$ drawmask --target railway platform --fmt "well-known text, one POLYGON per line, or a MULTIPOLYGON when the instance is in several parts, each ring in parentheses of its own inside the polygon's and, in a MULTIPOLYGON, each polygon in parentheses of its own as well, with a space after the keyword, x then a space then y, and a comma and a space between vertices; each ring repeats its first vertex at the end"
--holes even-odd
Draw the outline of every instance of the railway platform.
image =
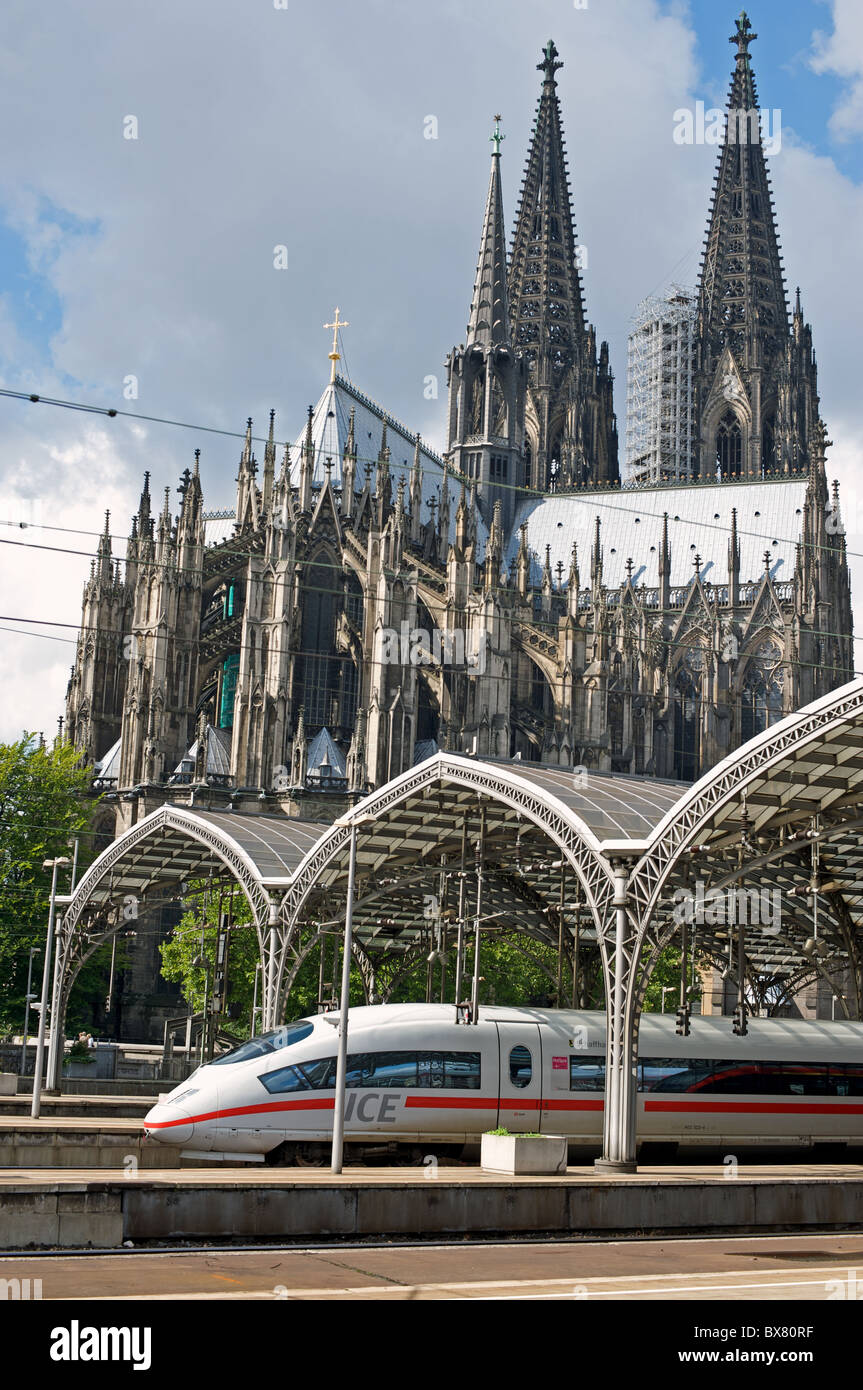
POLYGON ((0 1250, 51 1248, 116 1248, 128 1243, 231 1241, 360 1240, 378 1236, 413 1239, 488 1236, 652 1234, 863 1229, 863 1165, 798 1163, 729 1169, 705 1165, 645 1167, 633 1174, 607 1175, 581 1166, 555 1178, 503 1177, 471 1168, 348 1168, 337 1176, 324 1169, 168 1169, 150 1172, 131 1165, 121 1171, 10 1169, 0 1172, 0 1250))
POLYGON ((94 1107, 80 1115, 70 1116, 48 1112, 35 1121, 28 1115, 0 1113, 0 1171, 12 1169, 122 1169, 129 1167, 153 1169, 180 1167, 179 1147, 149 1144, 144 1141, 141 1119, 106 1115, 94 1107))

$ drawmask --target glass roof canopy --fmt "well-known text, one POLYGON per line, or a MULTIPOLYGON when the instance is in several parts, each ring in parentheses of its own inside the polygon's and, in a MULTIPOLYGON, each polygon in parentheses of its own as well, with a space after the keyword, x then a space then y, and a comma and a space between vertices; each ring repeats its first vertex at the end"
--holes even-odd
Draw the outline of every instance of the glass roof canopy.
MULTIPOLYGON (((466 927, 471 929, 476 897, 476 844, 482 838, 484 930, 520 931, 557 948, 578 924, 582 940, 606 943, 611 930, 614 862, 627 864, 630 944, 655 953, 671 935, 674 892, 700 882, 705 892, 739 887, 779 893, 782 921, 747 922, 746 951, 750 970, 793 981, 848 969, 863 993, 863 680, 857 680, 776 724, 715 767, 694 786, 526 763, 439 753, 358 802, 346 819, 357 821, 357 887, 354 926, 360 949, 402 954, 428 940, 430 899, 435 897, 450 923, 458 914, 460 891, 466 927)), ((303 934, 324 925, 336 932, 343 917, 350 830, 345 823, 329 825, 290 818, 162 806, 117 839, 93 864, 65 905, 64 930, 109 915, 129 896, 179 894, 191 876, 232 876, 246 893, 260 929, 279 923, 282 972, 303 934)), ((699 950, 720 963, 728 958, 733 928, 722 918, 697 924, 699 950)))

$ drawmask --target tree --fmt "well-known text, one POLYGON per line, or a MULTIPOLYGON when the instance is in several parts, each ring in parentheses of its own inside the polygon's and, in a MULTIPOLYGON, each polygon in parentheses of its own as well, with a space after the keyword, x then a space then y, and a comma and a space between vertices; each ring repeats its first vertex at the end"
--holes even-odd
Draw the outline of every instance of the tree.
MULTIPOLYGON (((29 733, 13 744, 0 744, 0 1033, 22 1028, 29 947, 34 946, 41 952, 33 967, 37 993, 46 938, 52 871, 43 869, 43 860, 63 856, 71 858, 73 840, 80 836, 79 873, 93 857, 88 826, 98 799, 90 796, 91 769, 84 765, 79 751, 59 740, 49 747, 29 733)), ((59 869, 58 891, 67 890, 69 869, 59 869)))

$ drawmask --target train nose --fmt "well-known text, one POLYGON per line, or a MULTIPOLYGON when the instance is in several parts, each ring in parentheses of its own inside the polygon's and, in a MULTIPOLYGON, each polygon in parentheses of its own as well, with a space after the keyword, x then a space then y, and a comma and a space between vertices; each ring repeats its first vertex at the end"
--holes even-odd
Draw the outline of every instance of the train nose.
POLYGON ((164 1144, 179 1145, 188 1143, 194 1132, 193 1111, 187 1108, 187 1103, 180 1105, 171 1101, 160 1102, 147 1113, 143 1123, 144 1132, 148 1138, 164 1144))

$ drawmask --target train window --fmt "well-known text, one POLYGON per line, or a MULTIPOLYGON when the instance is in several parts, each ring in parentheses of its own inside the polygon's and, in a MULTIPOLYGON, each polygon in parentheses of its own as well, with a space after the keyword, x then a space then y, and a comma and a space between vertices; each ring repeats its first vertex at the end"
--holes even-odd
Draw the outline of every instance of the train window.
POLYGON ((314 1089, 330 1089, 334 1087, 336 1062, 335 1056, 318 1060, 281 1068, 262 1075, 258 1078, 269 1092, 276 1093, 314 1089))
MULTIPOLYGON (((829 1076, 826 1064, 767 1062, 754 1060, 644 1059, 639 1063, 639 1089, 643 1091, 692 1092, 704 1094, 775 1095, 818 1095, 842 1093, 831 1089, 840 1083, 846 1068, 831 1068, 829 1076)), ((858 1068, 860 1086, 863 1093, 863 1068, 858 1068)))
POLYGON ((417 1058, 418 1068, 418 1086, 425 1088, 443 1088, 445 1084, 445 1072, 444 1053, 419 1053, 417 1058))
POLYGON ((642 1060, 639 1065, 639 1090, 689 1090, 698 1074, 696 1067, 712 1065, 686 1059, 655 1058, 642 1060))
POLYGON ((511 1084, 517 1088, 523 1088, 530 1084, 532 1076, 532 1056, 528 1048, 522 1045, 517 1045, 511 1049, 509 1056, 509 1074, 511 1084))
POLYGON ((850 1064, 839 1066, 830 1066, 829 1071, 829 1094, 840 1096, 849 1096, 858 1097, 863 1095, 863 1067, 850 1064))
POLYGON ((764 1064, 768 1082, 766 1089, 769 1093, 787 1095, 824 1095, 828 1093, 828 1069, 826 1065, 812 1064, 782 1064, 780 1069, 775 1063, 764 1064))
POLYGON ((417 1087, 417 1057, 415 1052, 394 1052, 371 1054, 369 1059, 372 1065, 371 1071, 360 1084, 377 1088, 389 1087, 413 1088, 417 1087))
POLYGON ((350 1087, 424 1089, 479 1089, 481 1082, 481 1055, 477 1052, 416 1052, 388 1051, 358 1055, 348 1057, 346 1085, 350 1087))
POLYGON ((309 1083, 297 1067, 288 1066, 258 1077, 270 1094, 278 1094, 309 1089, 309 1083))
POLYGON ((210 1065, 232 1064, 247 1061, 253 1058, 269 1054, 302 1041, 312 1033, 314 1024, 302 1021, 295 1024, 290 1024, 248 1040, 222 1056, 215 1059, 210 1065))
POLYGON ((716 1064, 715 1070, 698 1085, 697 1090, 702 1094, 728 1094, 751 1095, 771 1094, 774 1078, 763 1070, 758 1063, 742 1063, 716 1064))
POLYGON ((301 1072, 311 1089, 332 1089, 335 1085, 336 1057, 328 1057, 319 1060, 297 1064, 296 1069, 301 1072))
POLYGON ((360 1087, 373 1084, 370 1079, 374 1069, 374 1062, 371 1054, 357 1054, 347 1056, 346 1075, 346 1087, 360 1087))
MULTIPOLYGON (((481 1054, 477 1052, 446 1052, 432 1055, 442 1057, 444 1066, 444 1086, 448 1089, 464 1089, 479 1090, 481 1083, 481 1054)), ((419 1054, 421 1067, 423 1054, 419 1054)), ((432 1085, 438 1084, 432 1081, 432 1085)))
POLYGON ((571 1056, 570 1061, 570 1090, 579 1091, 604 1092, 605 1088, 605 1061, 593 1056, 571 1056))

